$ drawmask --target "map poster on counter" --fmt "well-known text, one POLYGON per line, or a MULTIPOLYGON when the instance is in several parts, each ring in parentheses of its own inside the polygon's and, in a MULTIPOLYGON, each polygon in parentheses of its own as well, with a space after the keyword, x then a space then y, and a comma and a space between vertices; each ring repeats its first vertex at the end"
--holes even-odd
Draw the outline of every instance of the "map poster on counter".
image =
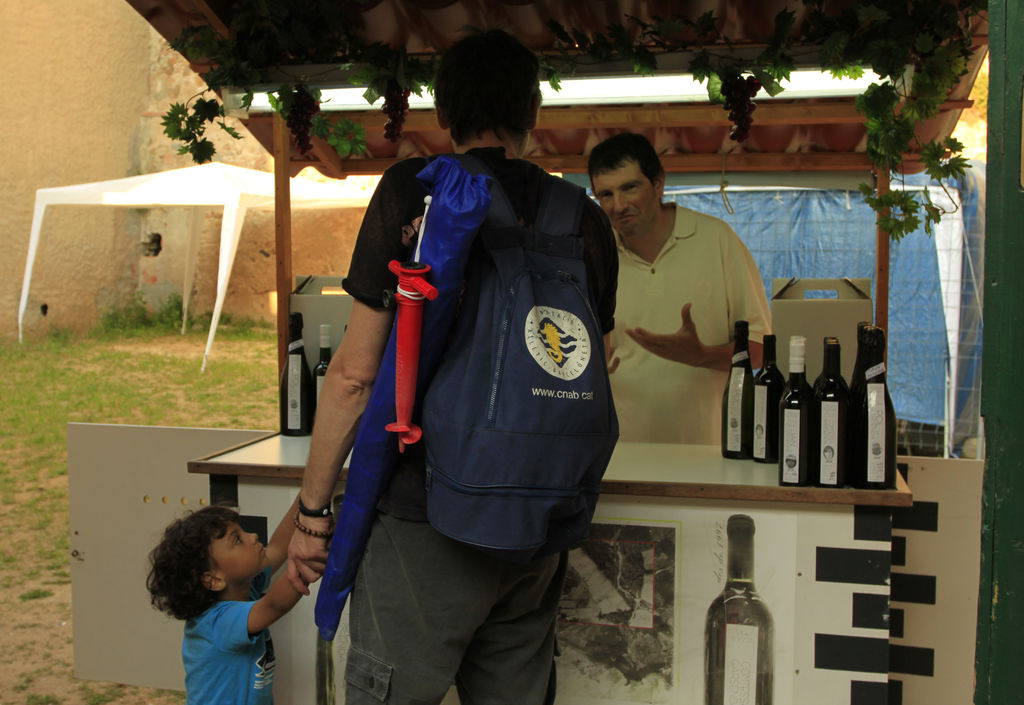
MULTIPOLYGON (((557 705, 617 705, 675 703, 706 704, 706 670, 723 661, 725 628, 731 633, 728 660, 747 659, 751 664, 745 682, 729 679, 734 688, 748 689, 750 695, 738 698, 732 690, 724 693, 731 701, 756 705, 791 702, 793 691, 793 655, 796 572, 796 519, 759 503, 746 508, 705 503, 681 507, 657 506, 602 501, 587 541, 569 554, 569 567, 559 613, 557 674, 558 688, 557 705), (747 536, 745 549, 735 550, 733 572, 749 565, 758 602, 738 630, 727 625, 720 605, 729 579, 729 534, 737 545, 747 536)), ((714 703, 724 696, 713 686, 709 695, 714 703)))

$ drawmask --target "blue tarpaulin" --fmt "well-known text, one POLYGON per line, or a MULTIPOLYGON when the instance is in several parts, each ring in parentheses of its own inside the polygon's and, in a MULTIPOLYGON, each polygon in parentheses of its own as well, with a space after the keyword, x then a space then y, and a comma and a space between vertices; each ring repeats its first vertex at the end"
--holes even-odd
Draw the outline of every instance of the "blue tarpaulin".
MULTIPOLYGON (((980 254, 984 228, 978 203, 984 192, 984 164, 975 163, 963 182, 945 184, 947 191, 964 202, 959 211, 951 206, 940 227, 954 226, 952 239, 927 234, 922 226, 890 247, 889 365, 888 377, 898 418, 943 427, 949 414, 963 419, 970 427, 976 419, 975 391, 980 378, 980 254), (951 275, 942 269, 951 261, 941 243, 950 241, 957 250, 953 263, 962 255, 964 264, 951 275), (947 411, 946 376, 955 370, 955 410, 947 411), (950 291, 957 310, 947 316, 950 305, 950 291), (971 348, 965 357, 963 345, 971 348), (951 364, 959 355, 961 364, 951 364)), ((770 300, 774 278, 869 278, 875 300, 876 216, 858 191, 753 187, 727 189, 733 213, 729 213, 717 186, 667 188, 666 198, 684 206, 723 219, 734 228, 755 259, 770 300)), ((940 186, 923 175, 905 178, 906 188, 929 189, 933 197, 944 197, 940 186)))

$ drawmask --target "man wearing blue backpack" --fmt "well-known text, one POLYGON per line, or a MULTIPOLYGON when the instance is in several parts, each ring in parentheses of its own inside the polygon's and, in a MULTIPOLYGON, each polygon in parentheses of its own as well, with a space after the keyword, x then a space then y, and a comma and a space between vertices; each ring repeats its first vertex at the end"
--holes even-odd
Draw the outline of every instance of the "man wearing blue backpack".
MULTIPOLYGON (((440 533, 428 520, 425 442, 406 445, 381 499, 351 594, 349 613, 351 644, 346 663, 346 705, 387 703, 400 705, 439 703, 454 682, 464 703, 538 704, 551 701, 553 687, 552 666, 556 612, 566 568, 564 550, 517 562, 440 533)), ((396 285, 387 263, 411 260, 426 190, 416 177, 426 165, 425 159, 408 159, 386 170, 364 217, 344 287, 355 299, 347 331, 326 375, 302 486, 296 532, 289 548, 289 577, 300 590, 323 574, 332 527, 330 501, 340 469, 349 452, 380 367, 395 315, 380 294, 396 285)), ((505 32, 491 30, 459 40, 443 56, 434 85, 439 124, 449 131, 456 154, 470 154, 500 186, 521 226, 530 227, 547 209, 540 206, 552 178, 522 158, 540 106, 537 57, 505 32)), ((581 242, 586 281, 580 284, 596 331, 590 363, 604 374, 603 345, 613 326, 618 261, 611 228, 603 211, 588 199, 580 199, 577 237, 581 242)), ((574 329, 574 336, 549 336, 557 351, 537 352, 560 360, 590 343, 585 331, 574 329)), ((474 242, 465 277, 471 282, 489 253, 474 242)), ((581 396, 550 383, 550 395, 565 400, 581 396)), ((543 316, 536 322, 547 334, 563 324, 543 316)), ((498 467, 515 459, 495 454, 490 463, 498 467)), ((565 378, 578 373, 554 370, 565 378)), ((463 300, 461 313, 473 306, 463 300)))

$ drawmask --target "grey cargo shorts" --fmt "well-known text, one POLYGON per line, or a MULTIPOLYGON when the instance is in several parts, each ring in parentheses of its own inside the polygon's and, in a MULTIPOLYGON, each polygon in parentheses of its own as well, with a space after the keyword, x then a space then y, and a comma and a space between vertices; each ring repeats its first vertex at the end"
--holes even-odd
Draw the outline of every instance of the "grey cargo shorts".
POLYGON ((566 554, 543 557, 527 565, 509 563, 441 535, 426 522, 414 522, 378 514, 352 591, 349 616, 351 647, 347 657, 345 705, 432 705, 439 704, 453 682, 457 687, 462 705, 540 705, 545 701, 552 669, 557 609, 567 566, 566 554))

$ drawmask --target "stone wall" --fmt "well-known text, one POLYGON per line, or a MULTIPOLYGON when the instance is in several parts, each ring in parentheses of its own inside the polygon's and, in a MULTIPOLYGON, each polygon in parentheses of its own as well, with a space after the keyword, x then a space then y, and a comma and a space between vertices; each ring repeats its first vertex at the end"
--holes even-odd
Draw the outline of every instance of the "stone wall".
MULTIPOLYGON (((0 62, 8 76, 0 102, 5 129, 0 145, 0 191, 5 197, 0 213, 0 241, 6 253, 0 263, 0 340, 17 337, 17 316, 36 189, 118 178, 191 165, 190 157, 177 155, 177 146, 162 134, 161 117, 172 102, 187 100, 205 87, 201 80, 132 7, 121 0, 38 0, 32 3, 0 0, 0 26, 5 27, 5 41, 0 43, 0 62)), ((24 324, 25 336, 35 337, 57 328, 90 329, 104 312, 125 306, 139 294, 148 305, 159 306, 169 295, 181 292, 190 215, 188 209, 129 209, 77 206, 48 207, 41 235, 24 324), (161 234, 161 251, 148 257, 142 244, 155 233, 161 234)), ((271 302, 275 290, 274 212, 252 211, 246 219, 225 304, 225 313, 273 321, 271 302)), ((334 212, 295 212, 293 218, 293 267, 295 274, 344 274, 363 209, 347 209, 334 212)), ((216 289, 220 212, 212 209, 201 214, 202 228, 192 312, 211 311, 216 289)), ((228 119, 244 137, 236 141, 215 128, 211 133, 217 149, 216 161, 272 172, 273 158, 237 121, 228 119)))

